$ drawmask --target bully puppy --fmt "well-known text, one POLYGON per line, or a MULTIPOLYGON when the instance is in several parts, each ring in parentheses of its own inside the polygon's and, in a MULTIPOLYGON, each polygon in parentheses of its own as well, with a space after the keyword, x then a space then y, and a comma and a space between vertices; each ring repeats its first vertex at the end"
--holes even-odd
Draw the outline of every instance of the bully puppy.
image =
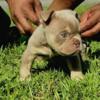
POLYGON ((27 78, 31 75, 30 71, 31 67, 33 61, 37 59, 42 58, 45 56, 46 56, 49 58, 53 57, 55 54, 55 53, 62 56, 69 56, 65 58, 67 59, 66 60, 67 66, 68 66, 71 72, 71 79, 82 79, 83 77, 82 71, 81 68, 80 52, 82 49, 82 43, 81 38, 79 33, 80 29, 79 26, 79 22, 77 18, 77 14, 73 11, 69 10, 62 10, 58 11, 55 11, 44 13, 41 14, 41 23, 33 33, 28 42, 28 45, 22 57, 22 61, 20 69, 20 79, 21 81, 26 79, 27 78))

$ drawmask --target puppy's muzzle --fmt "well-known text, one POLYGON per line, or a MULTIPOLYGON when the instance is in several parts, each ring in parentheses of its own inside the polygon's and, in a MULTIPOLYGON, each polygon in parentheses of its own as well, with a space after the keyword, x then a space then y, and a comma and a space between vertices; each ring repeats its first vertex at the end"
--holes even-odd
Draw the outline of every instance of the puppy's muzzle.
POLYGON ((73 46, 75 46, 75 48, 79 48, 80 46, 80 41, 78 39, 74 38, 73 39, 73 46))

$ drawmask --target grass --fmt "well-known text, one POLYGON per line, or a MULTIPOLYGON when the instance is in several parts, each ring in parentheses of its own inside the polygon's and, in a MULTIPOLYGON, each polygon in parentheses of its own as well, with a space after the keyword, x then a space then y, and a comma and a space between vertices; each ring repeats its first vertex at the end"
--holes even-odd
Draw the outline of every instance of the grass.
POLYGON ((21 82, 19 80, 19 70, 21 61, 21 57, 24 50, 25 50, 26 46, 24 43, 16 44, 15 44, 12 46, 10 45, 4 48, 2 46, 0 49, 0 100, 100 100, 100 44, 98 41, 94 41, 86 40, 89 44, 90 45, 90 49, 88 52, 86 59, 85 66, 84 66, 86 70, 85 75, 83 80, 79 81, 70 80, 70 79, 67 73, 65 73, 66 67, 64 70, 58 63, 59 68, 55 67, 57 65, 54 65, 54 67, 50 66, 52 67, 47 66, 48 62, 47 61, 41 62, 37 62, 31 67, 36 69, 36 71, 32 73, 32 77, 31 81, 21 82), (37 65, 38 67, 35 66, 37 65))
MULTIPOLYGON (((95 55, 98 50, 100 50, 100 44, 97 42, 91 42, 90 44, 91 50, 92 50, 87 59, 87 60, 89 64, 89 68, 85 75, 84 79, 80 81, 79 82, 70 80, 70 78, 65 74, 63 70, 57 69, 50 69, 44 70, 46 69, 45 67, 41 68, 42 70, 37 71, 33 73, 32 74, 32 78, 30 82, 26 81, 27 82, 20 82, 19 79, 19 69, 21 60, 21 56, 26 46, 27 45, 21 44, 18 46, 14 45, 13 47, 8 47, 4 49, 2 47, 0 50, 0 100, 100 100, 100 58, 95 55)), ((43 62, 41 63, 39 65, 39 63, 36 65, 43 66, 41 65, 45 65, 48 63, 44 64, 43 62)), ((34 67, 36 64, 33 65, 33 66, 34 67)))

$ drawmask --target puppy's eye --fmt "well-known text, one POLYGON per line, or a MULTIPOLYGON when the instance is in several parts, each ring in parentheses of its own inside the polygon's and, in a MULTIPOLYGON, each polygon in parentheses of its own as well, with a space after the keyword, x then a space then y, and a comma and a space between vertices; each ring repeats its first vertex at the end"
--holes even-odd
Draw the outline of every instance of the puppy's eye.
POLYGON ((60 35, 62 38, 66 38, 69 33, 65 31, 64 31, 63 32, 62 31, 60 35))

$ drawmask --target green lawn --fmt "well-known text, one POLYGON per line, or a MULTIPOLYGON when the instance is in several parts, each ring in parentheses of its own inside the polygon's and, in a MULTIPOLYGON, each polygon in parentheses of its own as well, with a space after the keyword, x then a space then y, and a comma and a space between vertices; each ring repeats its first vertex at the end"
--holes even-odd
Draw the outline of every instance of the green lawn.
POLYGON ((17 44, 16 43, 12 46, 10 46, 10 45, 4 48, 2 46, 0 49, 0 100, 100 100, 100 42, 95 41, 91 40, 91 41, 87 39, 86 41, 88 42, 90 46, 90 50, 88 52, 86 59, 84 68, 88 70, 85 70, 85 75, 83 80, 78 81, 74 81, 70 79, 66 70, 67 70, 63 63, 61 64, 51 66, 47 66, 48 62, 47 61, 41 62, 37 62, 31 67, 36 69, 36 71, 32 73, 32 77, 31 81, 21 82, 19 80, 19 70, 21 62, 21 58, 22 54, 26 47, 27 46, 23 43, 17 44), (38 67, 35 66, 37 65, 38 67))

